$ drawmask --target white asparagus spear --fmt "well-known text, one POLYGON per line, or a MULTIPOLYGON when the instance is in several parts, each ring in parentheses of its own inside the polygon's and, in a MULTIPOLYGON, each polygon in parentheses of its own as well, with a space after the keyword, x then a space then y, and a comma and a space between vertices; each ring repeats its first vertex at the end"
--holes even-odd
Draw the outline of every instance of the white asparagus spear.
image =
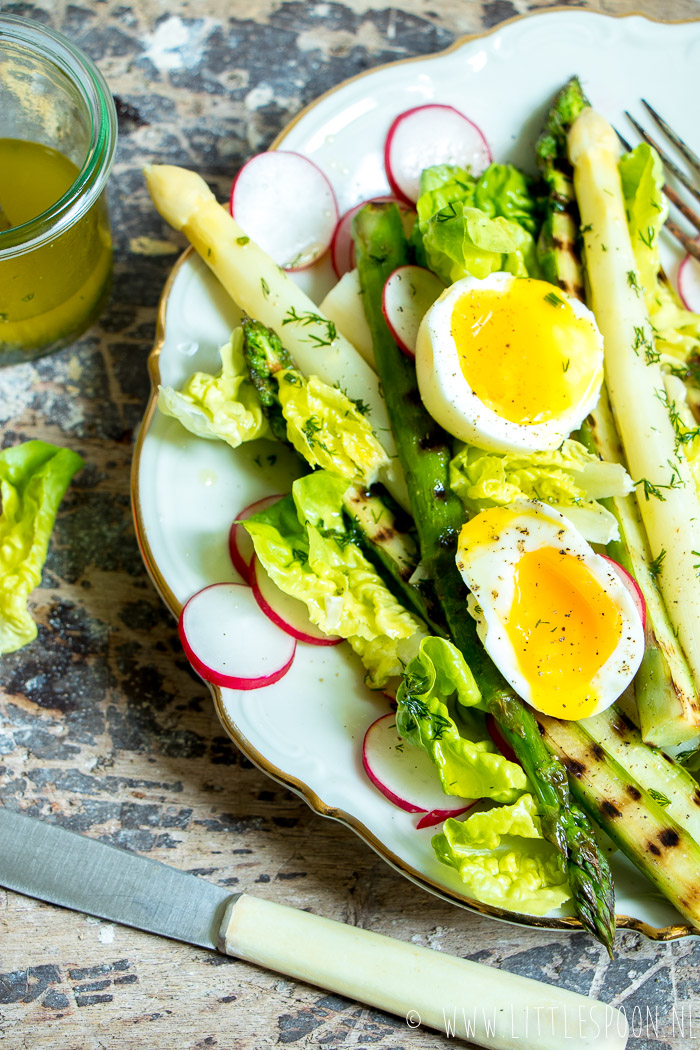
POLYGON ((604 338, 606 381, 630 473, 637 484, 637 498, 653 558, 663 555, 659 580, 667 611, 687 657, 697 687, 700 683, 700 583, 698 576, 700 541, 700 503, 687 461, 678 445, 668 410, 663 376, 654 347, 652 332, 644 302, 629 276, 637 271, 628 229, 618 169, 619 146, 616 134, 604 118, 591 109, 585 109, 576 120, 568 136, 569 155, 574 168, 574 182, 584 234, 586 264, 595 315, 604 338))
POLYGON ((397 458, 394 440, 377 375, 342 334, 338 333, 331 340, 333 329, 314 303, 274 261, 246 235, 244 230, 218 202, 204 180, 196 172, 170 165, 147 165, 144 169, 148 189, 159 213, 175 229, 182 231, 239 307, 277 333, 303 373, 317 376, 330 385, 338 384, 353 399, 362 399, 369 407, 367 418, 390 459, 390 464, 379 477, 397 501, 406 509, 410 508, 404 478, 397 458))
POLYGON ((405 1017, 409 1028, 425 1025, 494 1050, 625 1050, 628 1028, 624 1014, 614 1008, 578 994, 503 971, 301 911, 243 893, 232 900, 222 923, 218 950, 405 1017))

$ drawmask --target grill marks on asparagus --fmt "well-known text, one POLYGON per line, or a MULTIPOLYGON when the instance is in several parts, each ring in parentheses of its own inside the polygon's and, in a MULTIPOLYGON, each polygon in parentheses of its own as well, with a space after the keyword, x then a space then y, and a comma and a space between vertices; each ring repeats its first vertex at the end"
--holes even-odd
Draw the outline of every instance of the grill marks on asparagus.
POLYGON ((539 171, 549 191, 545 216, 538 243, 538 254, 545 278, 568 293, 580 299, 584 300, 584 282, 579 250, 580 238, 580 219, 573 186, 573 170, 566 151, 566 135, 571 124, 586 101, 578 81, 574 78, 562 89, 549 112, 544 129, 537 142, 535 151, 539 171))
POLYGON ((635 864, 696 927, 700 927, 700 846, 684 827, 677 823, 660 803, 611 756, 604 752, 602 760, 595 752, 595 741, 579 723, 559 721, 542 715, 537 718, 548 745, 560 756, 572 773, 571 789, 580 804, 594 820, 599 821, 616 844, 635 864))

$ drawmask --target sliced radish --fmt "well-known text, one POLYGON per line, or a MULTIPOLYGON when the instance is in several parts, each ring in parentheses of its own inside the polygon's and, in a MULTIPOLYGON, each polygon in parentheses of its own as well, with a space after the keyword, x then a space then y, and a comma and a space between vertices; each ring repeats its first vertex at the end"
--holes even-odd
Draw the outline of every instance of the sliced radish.
POLYGON ((420 191, 420 175, 425 168, 440 164, 449 164, 468 169, 474 177, 480 175, 491 162, 490 149, 480 129, 464 115, 449 105, 431 104, 411 109, 397 116, 390 127, 385 144, 384 155, 386 174, 395 194, 412 202, 417 201, 420 191))
POLYGON ((464 807, 457 809, 436 809, 424 814, 416 823, 416 829, 420 830, 424 828, 433 827, 442 823, 449 818, 453 818, 465 812, 477 803, 478 800, 472 800, 469 806, 464 807))
POLYGON ((382 299, 382 312, 393 337, 400 348, 407 356, 414 357, 418 330, 424 315, 445 289, 445 285, 436 275, 426 268, 414 265, 405 265, 394 270, 385 282, 382 299))
POLYGON ((296 640, 271 622, 261 611, 250 589, 242 583, 218 583, 206 587, 193 595, 184 606, 179 618, 178 633, 186 655, 196 672, 208 682, 233 689, 248 690, 265 687, 281 679, 291 667, 296 650, 296 640))
POLYGON ((251 238, 285 269, 294 270, 306 268, 328 249, 338 220, 338 211, 334 193, 326 176, 310 159, 297 153, 274 150, 256 155, 241 168, 233 183, 230 201, 231 214, 251 238))
POLYGON ((256 513, 263 510, 277 502, 282 496, 278 494, 264 497, 245 507, 237 516, 230 529, 229 536, 229 552, 234 567, 246 583, 250 583, 250 566, 254 556, 254 548, 252 540, 242 523, 256 513))
POLYGON ((684 305, 690 312, 700 312, 700 262, 688 253, 681 262, 678 272, 678 291, 684 305))
POLYGON ((646 628, 646 603, 642 592, 637 582, 631 574, 622 566, 613 559, 605 555, 601 555, 604 559, 611 567, 629 592, 641 619, 643 628, 646 628))
POLYGON ((514 751, 501 732, 498 724, 493 715, 487 714, 485 720, 487 730, 493 742, 501 753, 507 760, 520 764, 518 759, 514 751))
POLYGON ((343 641, 342 637, 325 635, 310 619, 306 607, 303 602, 285 593, 278 587, 265 570, 258 558, 254 556, 250 569, 250 583, 255 598, 262 612, 276 625, 295 639, 312 645, 329 646, 336 645, 343 641))
POLYGON ((370 725, 364 737, 362 755, 363 765, 370 780, 394 805, 409 813, 428 813, 449 811, 448 815, 454 816, 464 811, 474 804, 474 800, 445 795, 442 790, 434 764, 426 753, 402 740, 396 729, 396 715, 392 712, 382 716, 370 725))
POLYGON ((355 267, 355 249, 352 234, 352 221, 355 215, 368 203, 396 203, 400 210, 405 233, 409 236, 416 218, 415 210, 411 205, 402 199, 390 196, 381 196, 361 202, 350 209, 341 217, 334 232, 331 244, 331 256, 334 269, 339 278, 355 267))

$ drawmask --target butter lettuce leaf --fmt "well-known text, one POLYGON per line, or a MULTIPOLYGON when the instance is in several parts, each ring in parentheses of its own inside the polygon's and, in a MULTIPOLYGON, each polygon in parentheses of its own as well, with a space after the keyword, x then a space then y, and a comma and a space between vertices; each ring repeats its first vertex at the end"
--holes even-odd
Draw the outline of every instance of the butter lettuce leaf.
POLYGON ((668 201, 663 193, 664 175, 662 163, 657 153, 645 142, 621 158, 619 167, 629 229, 642 291, 653 327, 656 348, 667 364, 684 362, 692 351, 697 352, 700 341, 700 315, 686 311, 675 291, 660 273, 659 235, 668 214, 668 201))
POLYGON ((521 766, 508 760, 499 753, 489 738, 482 713, 483 703, 478 687, 462 655, 452 643, 436 637, 429 637, 422 640, 417 654, 406 667, 397 696, 396 724, 399 734, 411 744, 423 749, 433 760, 444 792, 468 798, 490 798, 500 802, 512 803, 528 788, 528 780, 521 766))
POLYGON ((499 216, 519 224, 533 237, 537 234, 541 220, 539 202, 532 192, 532 180, 524 173, 512 165, 492 163, 477 180, 474 193, 474 204, 493 218, 499 216))
POLYGON ((256 554, 269 575, 284 592, 304 602, 311 620, 324 632, 345 637, 361 658, 367 671, 367 682, 373 688, 382 688, 390 677, 396 676, 417 651, 425 632, 422 623, 399 604, 352 538, 344 523, 342 512, 342 498, 348 483, 332 472, 317 471, 294 482, 291 494, 243 523, 252 538, 256 554))
POLYGON ((272 437, 266 418, 263 414, 257 394, 248 377, 243 355, 243 329, 235 329, 229 342, 220 347, 222 369, 218 375, 201 372, 194 373, 179 392, 170 386, 159 386, 158 408, 163 414, 176 418, 188 431, 202 438, 224 441, 235 449, 244 442, 263 437, 272 437))
POLYGON ((491 164, 477 181, 464 169, 446 165, 426 169, 421 175, 421 192, 416 206, 418 217, 413 240, 418 242, 418 256, 448 284, 469 275, 482 279, 494 272, 505 271, 517 276, 539 276, 534 236, 538 224, 536 200, 530 195, 528 178, 512 166, 491 164))
POLYGON ((440 860, 458 871, 469 893, 483 903, 542 916, 567 901, 571 896, 563 860, 558 851, 543 838, 535 800, 531 794, 525 793, 514 804, 476 813, 461 821, 450 818, 444 824, 443 831, 432 839, 433 848, 440 860))
POLYGON ((557 450, 528 453, 490 453, 467 445, 452 459, 450 466, 451 487, 471 515, 495 506, 506 506, 519 499, 536 499, 551 505, 567 516, 590 542, 605 543, 617 537, 617 524, 612 514, 597 501, 604 498, 627 495, 633 488, 632 481, 623 466, 600 459, 575 440, 567 438, 557 450))
POLYGON ((356 403, 337 387, 330 386, 315 376, 304 377, 295 368, 276 372, 281 409, 287 425, 287 438, 308 463, 336 473, 348 480, 370 485, 376 481, 379 470, 389 463, 386 452, 375 436, 369 423, 356 403))
POLYGON ((0 452, 0 489, 2 512, 0 516, 0 654, 13 652, 35 639, 37 628, 27 608, 28 595, 39 584, 58 507, 75 472, 83 466, 83 460, 77 453, 40 441, 29 441, 0 452))

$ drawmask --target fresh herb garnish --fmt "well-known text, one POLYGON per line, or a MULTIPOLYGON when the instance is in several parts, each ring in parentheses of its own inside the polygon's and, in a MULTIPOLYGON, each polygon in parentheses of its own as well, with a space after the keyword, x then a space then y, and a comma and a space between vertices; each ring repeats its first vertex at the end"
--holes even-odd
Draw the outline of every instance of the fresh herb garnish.
POLYGON ((662 793, 653 788, 647 788, 648 792, 654 801, 663 808, 668 807, 671 803, 670 799, 662 793))
POLYGON ((268 285, 264 278, 261 277, 260 280, 262 290, 265 298, 269 298, 270 290, 268 285))
POLYGON ((331 346, 337 337, 337 329, 334 322, 316 313, 310 312, 302 314, 298 314, 295 307, 291 306, 282 321, 282 325, 291 324, 298 324, 305 328, 315 323, 326 330, 326 337, 313 333, 309 333, 309 338, 318 346, 331 346))
POLYGON ((662 548, 659 554, 649 564, 649 571, 651 575, 655 577, 659 575, 661 571, 663 562, 667 552, 662 548))
POLYGON ((316 445, 330 455, 330 451, 326 445, 316 436, 324 429, 321 420, 316 416, 312 414, 307 420, 303 427, 301 428, 304 435, 310 448, 316 445))
POLYGON ((635 271, 631 270, 627 272, 627 281, 629 286, 634 290, 637 295, 641 294, 641 289, 635 271))
POLYGON ((544 296, 544 301, 554 306, 564 306, 564 301, 553 291, 544 296))
POLYGON ((244 246, 249 243, 250 239, 248 236, 243 235, 236 239, 236 243, 241 246, 244 246))
POLYGON ((641 231, 638 231, 639 238, 642 242, 647 248, 651 249, 654 241, 655 235, 655 230, 651 227, 647 227, 647 232, 645 237, 641 231))

